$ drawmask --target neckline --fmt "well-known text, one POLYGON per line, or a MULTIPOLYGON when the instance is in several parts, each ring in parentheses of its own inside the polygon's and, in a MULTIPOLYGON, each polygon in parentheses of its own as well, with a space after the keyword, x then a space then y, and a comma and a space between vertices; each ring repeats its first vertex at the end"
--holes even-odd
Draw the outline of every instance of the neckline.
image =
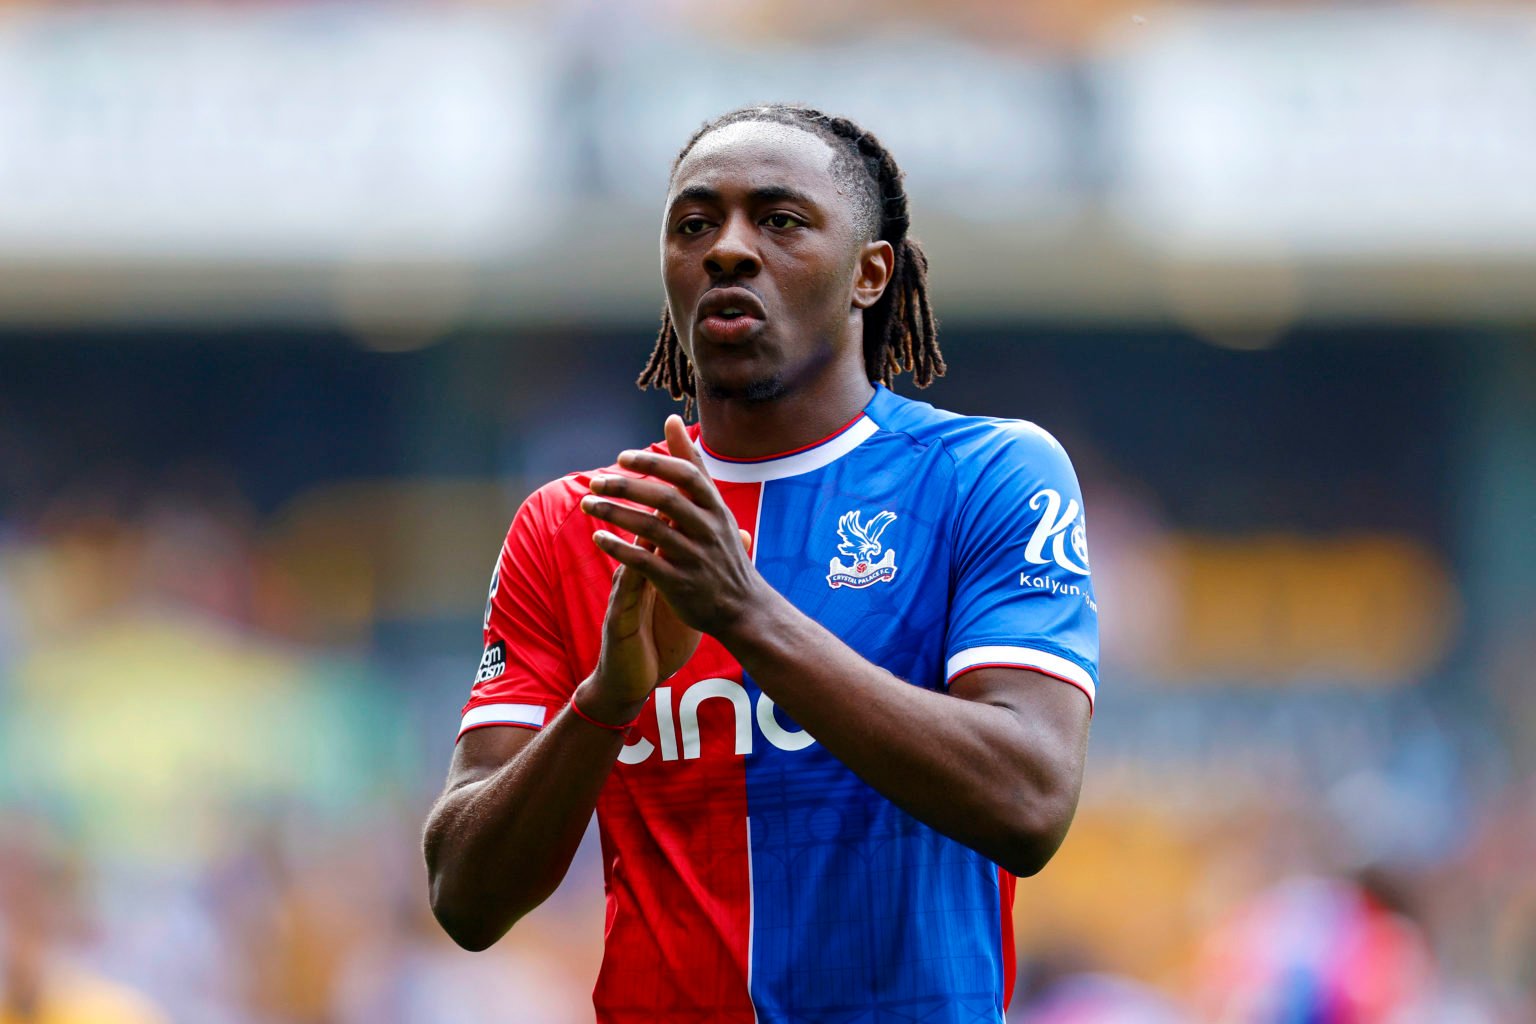
POLYGON ((696 437, 705 466, 713 480, 730 483, 755 483, 799 475, 825 467, 858 447, 880 429, 870 417, 869 410, 885 389, 876 383, 875 393, 863 410, 846 424, 828 436, 795 449, 758 458, 744 459, 723 456, 712 452, 699 433, 696 437))

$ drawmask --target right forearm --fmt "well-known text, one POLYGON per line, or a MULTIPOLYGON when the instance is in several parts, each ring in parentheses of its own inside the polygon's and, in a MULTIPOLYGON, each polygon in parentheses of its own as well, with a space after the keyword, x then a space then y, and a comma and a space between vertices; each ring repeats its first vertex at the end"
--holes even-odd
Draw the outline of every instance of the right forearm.
MULTIPOLYGON (((546 899, 564 877, 623 742, 623 733, 601 729, 566 710, 558 715, 514 757, 487 777, 452 788, 440 799, 429 820, 425 843, 434 913, 452 937, 467 948, 485 948, 501 936, 511 925, 546 899)), ((595 716, 611 709, 584 700, 581 707, 595 716)))

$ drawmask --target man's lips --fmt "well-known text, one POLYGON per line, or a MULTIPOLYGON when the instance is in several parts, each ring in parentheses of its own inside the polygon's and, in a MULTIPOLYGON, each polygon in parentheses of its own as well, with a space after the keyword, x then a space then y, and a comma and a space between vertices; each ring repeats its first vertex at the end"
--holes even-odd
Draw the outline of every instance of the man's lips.
POLYGON ((707 340, 713 343, 727 345, 740 343, 763 327, 765 322, 757 317, 745 315, 729 317, 716 314, 704 318, 697 322, 698 331, 707 340))
POLYGON ((766 319, 766 313, 757 295, 745 287, 716 287, 707 291, 701 299, 696 313, 697 319, 701 320, 715 316, 744 316, 762 320, 766 319))
POLYGON ((707 340, 720 344, 737 344, 762 327, 766 319, 766 314, 758 297, 751 290, 741 287, 716 287, 706 292, 699 304, 696 321, 700 331, 707 340))

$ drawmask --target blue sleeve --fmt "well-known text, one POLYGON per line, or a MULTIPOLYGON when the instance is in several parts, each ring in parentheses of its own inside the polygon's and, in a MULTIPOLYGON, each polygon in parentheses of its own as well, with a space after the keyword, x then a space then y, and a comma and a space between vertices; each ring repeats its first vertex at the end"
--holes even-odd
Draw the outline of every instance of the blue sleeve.
POLYGON ((1096 696, 1098 669, 1098 611, 1093 595, 1081 492, 1069 458, 1054 437, 1032 424, 1013 421, 988 424, 986 437, 955 451, 962 490, 955 540, 954 591, 948 627, 946 682, 974 668, 999 666, 1033 669, 1077 686, 1087 694, 1091 706, 1096 696))

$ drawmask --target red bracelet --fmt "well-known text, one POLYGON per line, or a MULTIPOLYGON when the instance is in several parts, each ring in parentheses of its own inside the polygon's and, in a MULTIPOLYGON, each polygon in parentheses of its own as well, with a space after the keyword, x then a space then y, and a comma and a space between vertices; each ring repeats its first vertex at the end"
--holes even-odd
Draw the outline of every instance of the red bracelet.
POLYGON ((570 710, 579 718, 601 729, 622 733, 626 733, 638 720, 638 715, 628 723, 621 725, 606 723, 598 720, 583 712, 576 703, 573 696, 569 703, 570 710))

